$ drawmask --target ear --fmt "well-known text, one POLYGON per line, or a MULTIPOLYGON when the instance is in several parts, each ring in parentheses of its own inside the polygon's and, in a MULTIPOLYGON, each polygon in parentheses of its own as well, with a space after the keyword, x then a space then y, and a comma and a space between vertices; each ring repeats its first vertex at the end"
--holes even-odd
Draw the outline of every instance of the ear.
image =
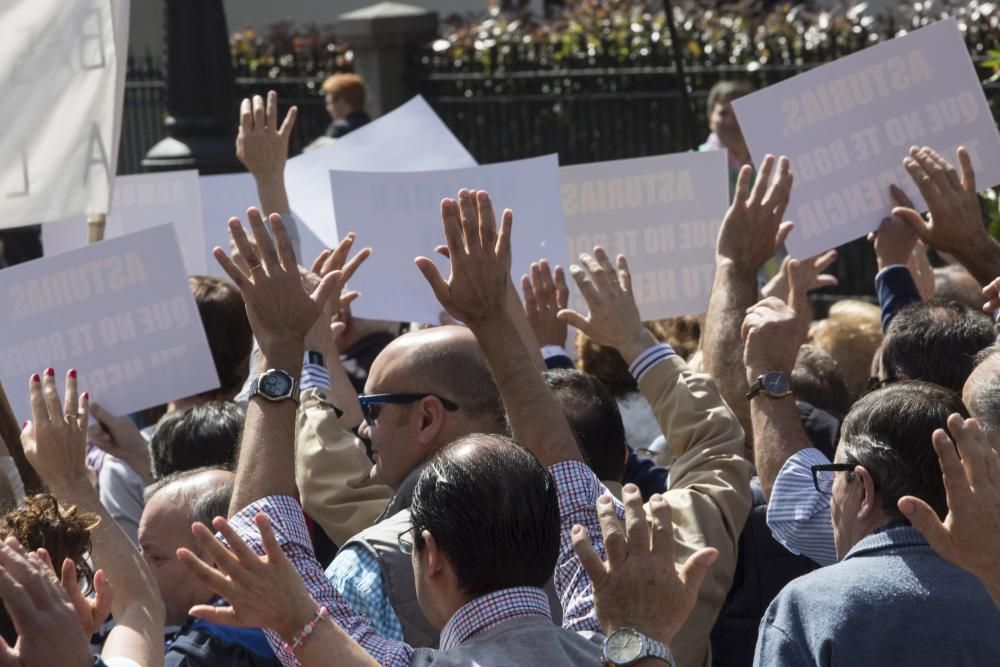
POLYGON ((424 546, 420 553, 420 557, 423 562, 423 573, 426 579, 431 579, 440 578, 448 568, 447 561, 440 546, 431 532, 425 530, 421 532, 424 542, 424 546))
POLYGON ((860 494, 858 510, 857 515, 858 519, 866 519, 872 516, 873 513, 879 509, 879 504, 876 495, 874 481, 870 473, 862 466, 856 466, 854 470, 856 489, 854 492, 860 494))
POLYGON ((418 444, 425 449, 432 443, 436 441, 443 428, 446 411, 438 398, 431 396, 421 399, 418 406, 420 422, 417 436, 418 444))

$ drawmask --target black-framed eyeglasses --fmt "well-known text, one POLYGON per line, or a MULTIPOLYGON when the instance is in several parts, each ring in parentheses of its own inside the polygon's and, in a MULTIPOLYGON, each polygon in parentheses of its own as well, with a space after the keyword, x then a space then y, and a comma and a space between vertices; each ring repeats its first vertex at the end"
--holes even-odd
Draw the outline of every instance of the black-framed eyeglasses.
POLYGON ((374 426, 383 405, 408 405, 427 397, 436 397, 447 411, 457 411, 460 406, 449 400, 434 393, 383 393, 381 394, 363 394, 358 396, 364 419, 369 426, 374 426))
POLYGON ((858 464, 852 463, 829 463, 831 464, 812 465, 811 469, 814 485, 818 492, 825 495, 832 495, 832 490, 836 472, 846 472, 851 473, 858 464))
POLYGON ((401 553, 409 555, 413 552, 414 544, 414 539, 415 529, 411 526, 399 534, 397 538, 401 553))

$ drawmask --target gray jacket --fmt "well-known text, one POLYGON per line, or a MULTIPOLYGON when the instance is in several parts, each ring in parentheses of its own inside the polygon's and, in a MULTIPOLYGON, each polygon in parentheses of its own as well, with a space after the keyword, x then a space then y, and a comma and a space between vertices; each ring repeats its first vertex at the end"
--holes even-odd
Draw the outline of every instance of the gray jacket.
POLYGON ((906 524, 893 524, 870 534, 853 547, 841 562, 815 571, 788 584, 766 610, 760 626, 754 665, 773 666, 822 665, 826 666, 881 667, 888 665, 969 667, 1000 664, 1000 613, 979 580, 936 555, 919 532, 906 524))

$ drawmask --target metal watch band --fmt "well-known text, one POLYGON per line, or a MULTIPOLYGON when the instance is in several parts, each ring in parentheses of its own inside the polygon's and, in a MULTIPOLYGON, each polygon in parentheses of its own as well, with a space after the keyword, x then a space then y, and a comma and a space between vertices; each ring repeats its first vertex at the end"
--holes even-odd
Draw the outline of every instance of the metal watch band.
POLYGON ((658 641, 653 640, 644 635, 646 652, 646 657, 652 657, 666 661, 670 667, 677 667, 674 657, 668 646, 658 641))

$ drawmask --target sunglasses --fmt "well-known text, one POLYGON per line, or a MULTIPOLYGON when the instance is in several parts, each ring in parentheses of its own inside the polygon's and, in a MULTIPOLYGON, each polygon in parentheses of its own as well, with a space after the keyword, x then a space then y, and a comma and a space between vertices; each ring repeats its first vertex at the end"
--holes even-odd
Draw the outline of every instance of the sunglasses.
POLYGON ((381 394, 363 394, 358 397, 364 420, 372 428, 378 418, 383 405, 408 405, 427 397, 433 397, 438 399, 447 411, 457 411, 460 407, 453 402, 436 394, 430 393, 385 393, 381 394))

